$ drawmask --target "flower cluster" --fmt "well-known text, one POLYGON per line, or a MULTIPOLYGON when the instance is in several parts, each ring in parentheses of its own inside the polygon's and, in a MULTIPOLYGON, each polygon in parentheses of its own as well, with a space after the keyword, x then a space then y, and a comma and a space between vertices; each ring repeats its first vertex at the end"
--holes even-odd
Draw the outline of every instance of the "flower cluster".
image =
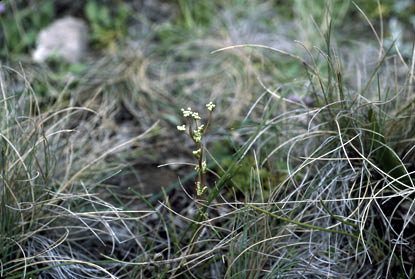
POLYGON ((207 186, 203 186, 202 188, 200 181, 197 181, 196 184, 196 191, 198 196, 202 196, 208 189, 207 186))
POLYGON ((198 173, 198 180, 196 183, 196 192, 198 196, 202 196, 209 188, 205 185, 205 176, 207 169, 206 159, 203 157, 204 146, 202 142, 203 137, 211 121, 212 113, 215 107, 215 103, 209 102, 206 106, 209 111, 209 117, 206 125, 198 123, 200 122, 201 118, 198 112, 193 112, 189 106, 187 109, 182 108, 183 117, 187 119, 187 124, 177 126, 178 131, 182 132, 186 132, 195 144, 196 150, 192 152, 196 158, 198 162, 195 168, 198 173))
POLYGON ((186 131, 186 125, 184 124, 185 125, 177 126, 177 128, 178 130, 183 132, 186 131))
POLYGON ((196 112, 192 112, 192 111, 190 107, 188 107, 187 110, 186 110, 182 108, 181 110, 183 114, 184 118, 191 117, 196 120, 200 120, 201 119, 198 113, 196 112))
POLYGON ((209 111, 213 111, 216 106, 216 105, 211 102, 210 101, 207 105, 206 103, 206 106, 209 111))
POLYGON ((206 161, 202 161, 202 165, 201 169, 199 165, 197 165, 195 166, 195 170, 198 172, 206 173, 207 165, 206 166, 206 161))

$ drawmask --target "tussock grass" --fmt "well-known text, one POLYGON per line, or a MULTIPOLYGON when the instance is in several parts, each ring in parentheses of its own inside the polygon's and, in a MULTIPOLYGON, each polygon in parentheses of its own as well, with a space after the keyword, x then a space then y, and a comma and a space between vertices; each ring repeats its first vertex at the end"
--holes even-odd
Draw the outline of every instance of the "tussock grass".
MULTIPOLYGON (((2 170, 1 179, 1 201, 0 206, 1 216, 1 276, 8 278, 20 278, 40 274, 57 278, 115 278, 109 271, 112 265, 103 263, 98 250, 90 249, 96 245, 107 247, 112 254, 121 249, 119 245, 136 238, 127 225, 140 216, 152 213, 148 211, 139 211, 125 212, 96 196, 96 189, 105 177, 114 172, 114 168, 104 167, 101 161, 146 136, 154 127, 140 135, 114 144, 114 139, 105 140, 105 134, 98 132, 94 126, 103 121, 106 111, 101 110, 102 115, 87 107, 69 107, 42 113, 36 96, 23 74, 3 66, 1 81, 2 102, 1 153, 2 170), (91 145, 88 141, 98 142, 96 136, 100 137, 101 147, 91 145), (74 121, 78 121, 76 128, 72 128, 74 121), (86 115, 90 116, 87 122, 86 115)), ((104 102, 103 107, 108 108, 104 102)))

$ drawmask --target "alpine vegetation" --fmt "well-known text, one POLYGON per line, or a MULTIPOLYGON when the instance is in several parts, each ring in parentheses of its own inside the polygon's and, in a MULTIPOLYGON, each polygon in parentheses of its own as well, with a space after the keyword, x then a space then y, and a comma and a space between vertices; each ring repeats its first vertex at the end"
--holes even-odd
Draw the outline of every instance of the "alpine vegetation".
POLYGON ((306 0, 284 1, 259 0, 199 1, 96 1, 15 0, 1 4, 0 64, 0 278, 135 278, 415 278, 414 232, 415 110, 414 99, 413 0, 383 1, 306 0))

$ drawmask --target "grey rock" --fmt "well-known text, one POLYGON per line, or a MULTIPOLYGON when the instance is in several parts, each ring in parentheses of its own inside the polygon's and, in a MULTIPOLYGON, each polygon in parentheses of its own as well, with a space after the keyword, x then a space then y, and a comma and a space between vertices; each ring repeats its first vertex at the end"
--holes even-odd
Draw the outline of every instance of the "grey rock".
POLYGON ((55 55, 70 63, 79 63, 86 55, 87 51, 89 34, 87 25, 83 20, 72 17, 69 16, 55 21, 51 25, 40 31, 37 40, 37 47, 32 56, 33 60, 40 63, 44 62, 50 56, 55 55))

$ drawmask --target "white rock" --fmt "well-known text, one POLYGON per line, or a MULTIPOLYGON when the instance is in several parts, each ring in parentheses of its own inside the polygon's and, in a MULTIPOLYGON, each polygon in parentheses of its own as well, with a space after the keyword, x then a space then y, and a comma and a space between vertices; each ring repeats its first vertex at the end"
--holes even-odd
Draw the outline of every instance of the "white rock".
POLYGON ((63 59, 70 63, 78 63, 86 56, 88 40, 88 28, 86 24, 83 20, 72 17, 65 17, 54 22, 39 33, 37 40, 37 47, 32 56, 33 60, 40 63, 45 61, 49 57, 53 55, 57 55, 63 59))

